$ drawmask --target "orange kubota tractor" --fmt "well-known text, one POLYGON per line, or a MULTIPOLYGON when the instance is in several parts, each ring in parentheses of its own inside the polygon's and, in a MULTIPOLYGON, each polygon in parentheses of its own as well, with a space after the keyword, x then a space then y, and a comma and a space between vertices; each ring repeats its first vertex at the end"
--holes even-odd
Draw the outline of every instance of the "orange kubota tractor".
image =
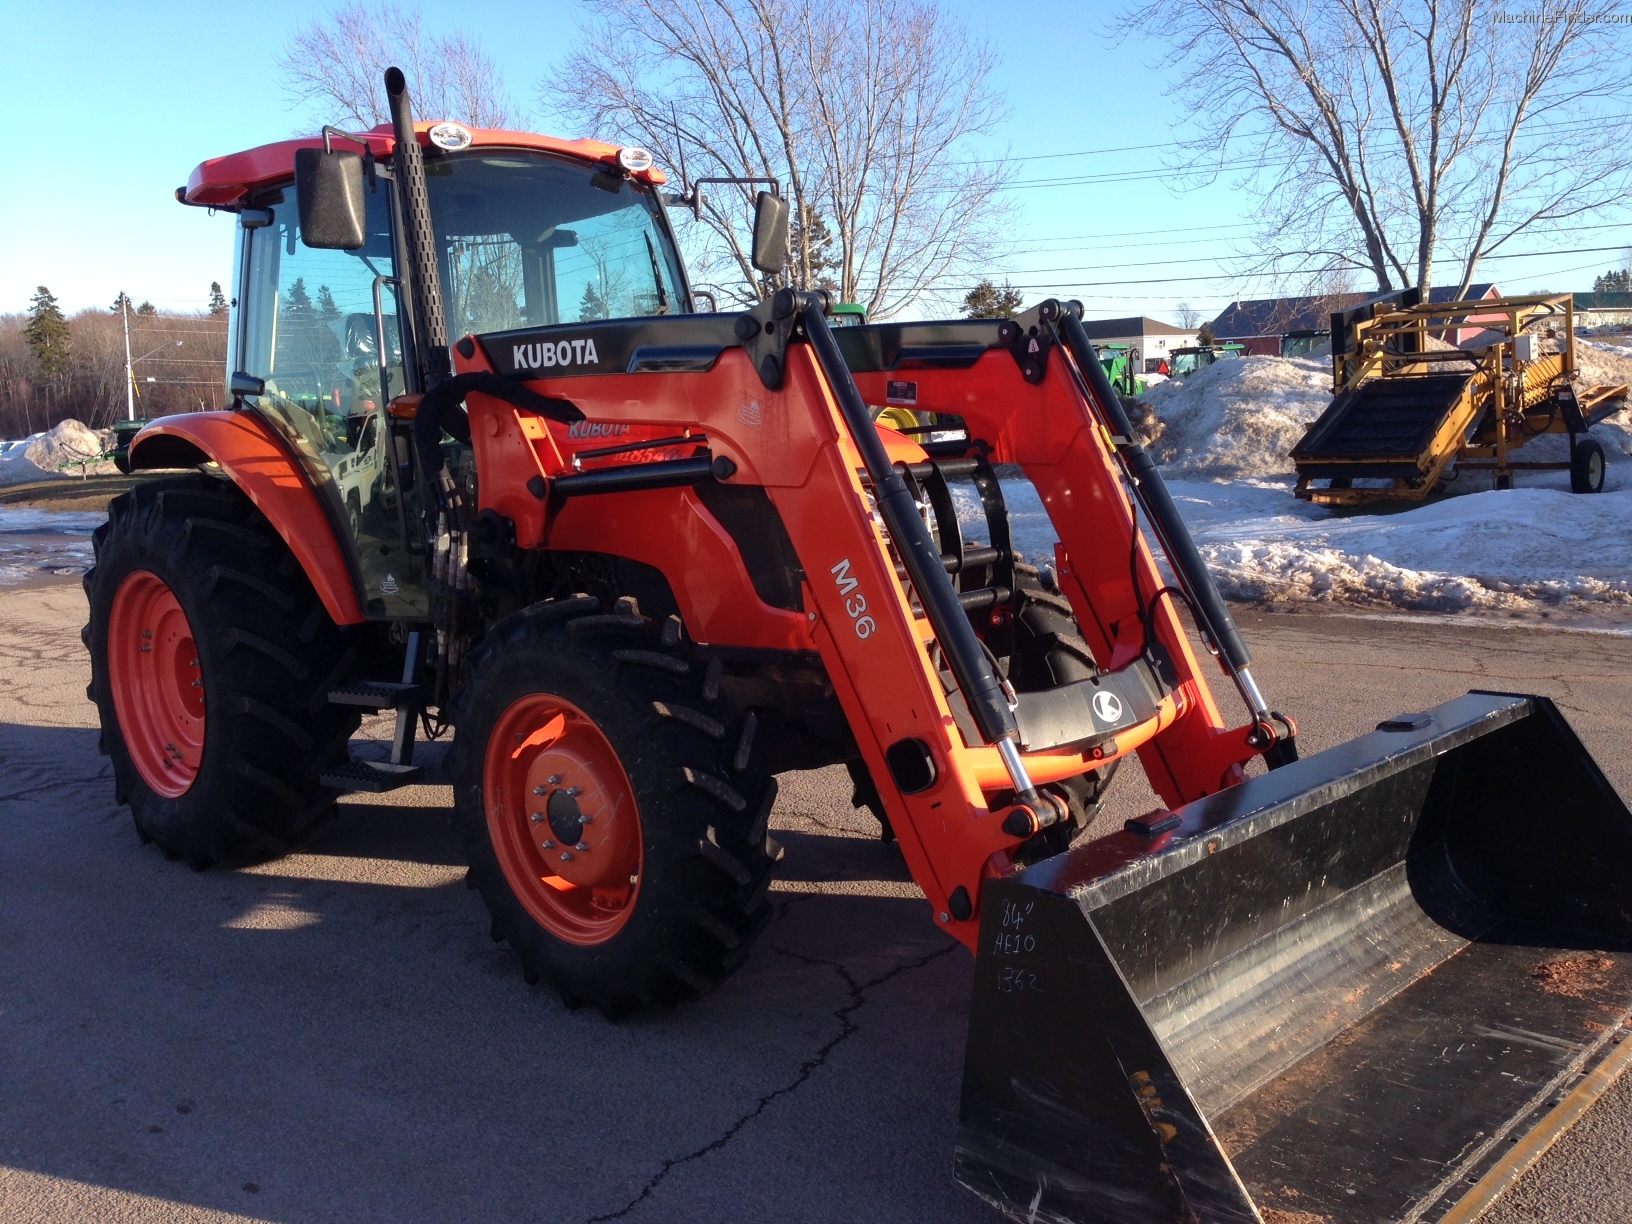
MULTIPOLYGON (((142 837, 198 867, 281 854, 319 834, 342 792, 413 782, 415 727, 451 726, 454 814, 478 889, 527 976, 612 1014, 700 995, 740 965, 765 917, 777 850, 767 830, 779 772, 842 763, 905 857, 936 922, 978 955, 955 1175, 993 1205, 1023 1220, 1183 1221, 1470 1219, 1629 1058, 1615 1038, 1632 1005, 1632 818, 1550 701, 1476 692, 1306 760, 1254 682, 1247 650, 1083 331, 1077 306, 1049 300, 1015 320, 829 327, 825 297, 782 288, 750 311, 699 313, 664 214, 663 177, 644 150, 413 121, 402 73, 389 71, 390 126, 277 144, 202 163, 179 198, 238 217, 229 410, 155 421, 131 445, 133 468, 199 468, 142 484, 114 503, 87 580, 92 687, 118 790, 142 837), (1028 563, 1013 549, 998 464, 1016 464, 1040 494, 1059 543, 1028 563), (1135 756, 1165 806, 1105 836, 1081 840, 1119 763, 1135 756), (348 743, 365 709, 397 712, 390 760, 350 760, 348 743), (1211 695, 1180 615, 1186 610, 1246 713, 1229 719, 1211 695), (905 402, 937 417, 933 442, 877 426, 871 406, 905 402)), ((753 262, 773 276, 785 261, 786 207, 760 193, 753 262)))

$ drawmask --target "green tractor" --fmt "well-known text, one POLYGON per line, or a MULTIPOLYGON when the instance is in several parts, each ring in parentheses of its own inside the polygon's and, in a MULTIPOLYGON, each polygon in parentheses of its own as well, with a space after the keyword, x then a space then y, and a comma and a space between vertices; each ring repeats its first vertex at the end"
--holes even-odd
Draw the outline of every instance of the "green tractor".
POLYGON ((1135 398, 1148 390, 1148 382, 1136 370, 1137 359, 1130 346, 1112 343, 1095 346, 1098 357, 1113 387, 1120 396, 1135 398))
POLYGON ((1245 345, 1237 343, 1224 343, 1172 349, 1169 354, 1170 378, 1183 378, 1220 361, 1239 359, 1246 355, 1245 345))

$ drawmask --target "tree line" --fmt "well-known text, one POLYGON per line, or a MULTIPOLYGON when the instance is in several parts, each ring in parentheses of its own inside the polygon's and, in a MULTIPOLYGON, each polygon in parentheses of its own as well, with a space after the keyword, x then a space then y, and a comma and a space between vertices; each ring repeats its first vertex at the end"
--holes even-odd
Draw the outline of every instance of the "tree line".
POLYGON ((26 313, 0 315, 0 438, 23 438, 71 417, 99 429, 127 416, 125 324, 128 315, 135 407, 138 418, 218 408, 224 397, 228 305, 218 284, 212 284, 208 308, 198 312, 164 311, 147 302, 136 305, 122 292, 107 309, 88 309, 66 316, 48 287, 39 286, 26 313))

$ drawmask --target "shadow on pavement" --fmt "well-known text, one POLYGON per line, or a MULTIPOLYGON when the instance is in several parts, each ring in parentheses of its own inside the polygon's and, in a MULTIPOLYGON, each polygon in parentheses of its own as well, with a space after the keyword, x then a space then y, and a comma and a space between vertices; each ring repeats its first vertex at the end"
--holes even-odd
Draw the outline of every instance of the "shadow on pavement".
MULTIPOLYGON (((467 890, 443 807, 347 802, 339 825, 310 852, 244 872, 192 872, 138 843, 126 810, 116 807, 94 731, 0 726, 0 1166, 270 1220, 987 1220, 990 1214, 952 1184, 949 1173, 970 977, 969 959, 929 922, 921 898, 775 892, 776 915, 742 971, 693 1006, 613 1024, 523 984, 508 949, 492 944, 482 904, 467 890)), ((786 832, 789 869, 813 879, 828 865, 904 880, 896 850, 863 840, 786 832)), ((26 1178, 6 1210, 27 1219, 26 1178)))

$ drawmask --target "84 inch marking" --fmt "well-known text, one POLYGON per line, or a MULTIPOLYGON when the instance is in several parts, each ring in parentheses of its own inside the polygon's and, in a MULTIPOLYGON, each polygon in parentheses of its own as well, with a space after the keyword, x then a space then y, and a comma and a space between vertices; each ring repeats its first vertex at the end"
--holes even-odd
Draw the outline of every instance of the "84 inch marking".
POLYGON ((850 560, 846 558, 830 569, 839 592, 845 599, 845 610, 851 618, 857 637, 866 640, 876 631, 876 623, 871 616, 865 615, 868 605, 865 595, 859 591, 859 580, 850 574, 850 560))

